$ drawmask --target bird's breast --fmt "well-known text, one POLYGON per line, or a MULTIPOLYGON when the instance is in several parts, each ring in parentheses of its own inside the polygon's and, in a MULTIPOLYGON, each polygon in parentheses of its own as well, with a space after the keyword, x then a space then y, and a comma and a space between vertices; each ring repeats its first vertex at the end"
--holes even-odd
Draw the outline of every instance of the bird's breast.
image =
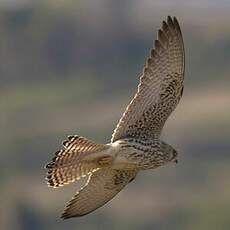
POLYGON ((157 145, 153 145, 152 143, 146 142, 145 143, 138 141, 123 140, 119 141, 114 145, 116 149, 116 153, 113 166, 115 168, 141 169, 150 169, 158 167, 163 164, 163 157, 158 150, 158 149, 157 145))

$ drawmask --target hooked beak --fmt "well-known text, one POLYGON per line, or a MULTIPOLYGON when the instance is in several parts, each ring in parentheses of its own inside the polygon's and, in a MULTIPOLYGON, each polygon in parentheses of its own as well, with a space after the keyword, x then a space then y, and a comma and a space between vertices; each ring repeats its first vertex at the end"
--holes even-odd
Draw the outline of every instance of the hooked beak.
POLYGON ((175 159, 174 158, 173 163, 177 164, 179 162, 177 161, 179 160, 175 159))

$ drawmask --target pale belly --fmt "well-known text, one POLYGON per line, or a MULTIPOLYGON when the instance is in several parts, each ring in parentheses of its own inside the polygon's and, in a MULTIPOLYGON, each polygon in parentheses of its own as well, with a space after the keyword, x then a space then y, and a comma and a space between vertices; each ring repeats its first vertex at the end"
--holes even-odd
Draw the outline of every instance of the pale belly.
POLYGON ((118 153, 115 159, 112 167, 115 169, 125 169, 123 168, 130 169, 137 169, 142 170, 153 169, 158 167, 164 164, 163 160, 159 159, 159 157, 152 152, 148 152, 138 151, 137 150, 133 151, 133 149, 127 149, 126 151, 122 151, 118 153))
POLYGON ((138 169, 140 170, 153 169, 169 163, 166 153, 161 149, 161 142, 158 140, 143 141, 138 139, 129 138, 125 139, 119 140, 111 144, 109 150, 108 148, 108 153, 114 157, 112 165, 112 168, 117 169, 138 169))

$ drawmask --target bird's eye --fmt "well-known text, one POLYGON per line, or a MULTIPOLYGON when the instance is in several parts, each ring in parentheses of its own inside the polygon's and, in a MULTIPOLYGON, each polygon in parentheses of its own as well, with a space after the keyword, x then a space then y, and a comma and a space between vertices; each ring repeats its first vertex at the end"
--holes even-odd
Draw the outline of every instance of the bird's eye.
POLYGON ((174 149, 173 152, 173 158, 177 156, 177 153, 174 149))

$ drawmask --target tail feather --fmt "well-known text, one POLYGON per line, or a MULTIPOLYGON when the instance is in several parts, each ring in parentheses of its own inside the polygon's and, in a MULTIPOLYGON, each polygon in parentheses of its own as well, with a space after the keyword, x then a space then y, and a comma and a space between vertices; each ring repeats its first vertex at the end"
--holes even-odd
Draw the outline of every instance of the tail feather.
POLYGON ((48 185, 53 187, 57 187, 65 185, 75 181, 91 173, 96 171, 102 167, 105 159, 107 158, 107 163, 111 162, 111 156, 103 154, 103 150, 110 148, 106 145, 102 144, 98 144, 92 141, 80 136, 74 135, 76 136, 69 136, 63 143, 64 148, 56 152, 54 157, 51 162, 46 165, 46 167, 48 170, 47 177, 48 185), (102 153, 98 156, 100 152, 102 153))

